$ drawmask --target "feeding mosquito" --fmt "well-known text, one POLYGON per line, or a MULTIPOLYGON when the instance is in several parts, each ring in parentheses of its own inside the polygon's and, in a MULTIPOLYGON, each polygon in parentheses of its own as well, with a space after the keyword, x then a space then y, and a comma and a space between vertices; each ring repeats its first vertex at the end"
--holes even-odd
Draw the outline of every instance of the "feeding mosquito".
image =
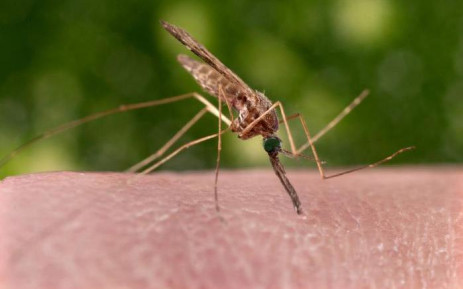
POLYGON ((116 113, 173 103, 188 99, 194 99, 202 103, 204 107, 155 153, 131 167, 126 171, 144 174, 151 172, 187 148, 214 138, 218 139, 214 187, 215 211, 220 212, 218 196, 218 182, 222 142, 221 135, 228 131, 237 134, 239 139, 246 140, 260 135, 263 139, 263 147, 269 158, 272 168, 289 196, 298 215, 303 213, 302 206, 296 191, 286 175, 285 170, 279 159, 280 154, 294 158, 303 158, 315 161, 319 172, 322 179, 333 178, 367 168, 372 168, 390 160, 400 153, 413 149, 413 147, 403 148, 377 162, 331 175, 326 175, 323 167, 323 163, 318 156, 314 143, 323 136, 365 99, 369 93, 366 89, 358 96, 340 113, 318 133, 311 137, 307 124, 301 114, 286 115, 283 105, 280 101, 273 103, 262 93, 249 87, 245 82, 219 60, 187 32, 181 28, 161 20, 162 27, 204 62, 197 61, 185 55, 179 55, 177 59, 207 93, 217 98, 218 102, 217 107, 200 94, 195 92, 163 99, 133 104, 124 105, 79 119, 65 124, 41 134, 22 145, 0 160, 0 168, 17 154, 34 143, 88 122, 116 113), (169 154, 165 155, 168 150, 200 119, 209 112, 218 118, 218 132, 189 142, 182 145, 169 154), (288 122, 295 119, 300 120, 307 142, 300 147, 296 147, 288 122), (290 150, 282 149, 282 142, 276 133, 283 122, 290 146, 290 150), (307 156, 301 153, 310 147, 314 156, 307 156), (229 118, 222 111, 223 103, 227 106, 229 118), (280 121, 277 115, 277 108, 282 116, 280 121), (222 123, 228 126, 222 130, 222 123))

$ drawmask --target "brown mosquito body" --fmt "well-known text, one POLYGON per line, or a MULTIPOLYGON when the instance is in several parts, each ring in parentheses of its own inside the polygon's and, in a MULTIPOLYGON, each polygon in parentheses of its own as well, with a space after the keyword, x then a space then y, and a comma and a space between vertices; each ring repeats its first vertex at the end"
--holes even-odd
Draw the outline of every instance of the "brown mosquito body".
POLYGON ((302 214, 302 209, 300 201, 296 191, 287 177, 283 166, 279 160, 278 155, 281 151, 281 140, 276 136, 279 126, 279 121, 275 109, 272 107, 273 103, 262 93, 252 89, 248 86, 237 76, 232 71, 226 67, 205 48, 194 39, 187 32, 180 28, 163 21, 161 22, 163 27, 189 49, 207 63, 202 63, 194 60, 185 55, 179 55, 177 59, 181 64, 194 78, 205 91, 225 102, 232 107, 238 112, 238 118, 233 121, 230 127, 233 132, 237 133, 239 138, 245 140, 259 135, 263 137, 264 141, 264 148, 268 153, 273 169, 288 193, 298 214, 302 214), (252 127, 249 126, 254 123, 252 127))
MULTIPOLYGON (((161 21, 164 28, 173 36, 195 54, 205 62, 203 64, 184 55, 179 55, 178 60, 182 65, 195 79, 204 90, 219 99, 219 109, 223 100, 229 108, 233 107, 238 113, 238 118, 231 122, 230 129, 237 134, 239 138, 245 140, 259 135, 263 137, 263 146, 269 157, 271 165, 291 199, 297 214, 302 214, 302 208, 296 191, 286 176, 285 170, 278 157, 279 153, 299 157, 307 157, 300 154, 301 151, 310 146, 322 178, 325 179, 356 171, 364 168, 373 167, 391 159, 396 155, 412 148, 411 147, 402 149, 382 160, 373 164, 339 173, 331 176, 325 176, 322 166, 322 162, 319 159, 307 126, 303 118, 299 114, 295 115, 300 120, 307 138, 308 142, 297 151, 292 137, 282 105, 278 102, 274 104, 262 93, 252 89, 242 80, 188 33, 184 30, 174 25, 161 21), (291 147, 291 152, 281 149, 281 141, 276 134, 279 127, 279 121, 275 109, 280 109, 287 132, 291 147)), ((334 126, 367 96, 368 91, 364 91, 314 138, 316 140, 334 126)), ((216 209, 219 210, 217 192, 217 183, 221 145, 220 134, 221 113, 220 109, 219 124, 219 140, 215 187, 216 209)), ((230 115, 233 120, 233 116, 230 110, 230 115)))
POLYGON ((290 197, 297 213, 302 214, 302 206, 296 191, 288 179, 284 168, 279 159, 280 154, 292 157, 315 160, 322 179, 332 178, 366 168, 372 168, 390 160, 401 153, 414 147, 403 148, 375 163, 345 171, 332 175, 326 176, 321 162, 318 156, 314 143, 330 130, 356 107, 368 94, 368 90, 364 91, 357 97, 329 123, 315 135, 311 137, 308 127, 302 115, 296 114, 287 117, 282 104, 278 101, 273 103, 262 93, 252 89, 203 46, 194 39, 184 30, 161 20, 164 28, 173 36, 204 61, 200 62, 183 55, 178 55, 178 60, 181 64, 195 79, 204 90, 218 99, 218 108, 201 95, 194 92, 162 99, 138 103, 123 105, 64 124, 41 134, 16 148, 0 160, 0 168, 20 152, 34 143, 96 119, 122 112, 163 105, 194 98, 205 106, 167 141, 158 151, 128 169, 129 172, 139 172, 143 175, 154 170, 187 148, 211 139, 218 138, 217 157, 214 191, 216 211, 220 210, 217 189, 221 147, 221 135, 229 129, 244 140, 257 136, 263 136, 263 147, 269 157, 272 168, 290 197), (218 118, 218 132, 189 142, 182 145, 169 154, 165 155, 168 150, 200 119, 209 112, 218 118), (307 140, 302 146, 296 148, 288 122, 293 119, 299 120, 304 130, 307 140), (280 123, 284 123, 291 151, 282 148, 282 142, 277 135, 280 123), (313 158, 301 154, 307 147, 311 147, 313 158), (230 119, 222 113, 222 102, 227 105, 230 119), (277 108, 281 115, 281 122, 277 116, 277 108), (232 109, 236 110, 237 118, 233 116, 232 109), (227 128, 222 130, 222 122, 226 124, 227 128))

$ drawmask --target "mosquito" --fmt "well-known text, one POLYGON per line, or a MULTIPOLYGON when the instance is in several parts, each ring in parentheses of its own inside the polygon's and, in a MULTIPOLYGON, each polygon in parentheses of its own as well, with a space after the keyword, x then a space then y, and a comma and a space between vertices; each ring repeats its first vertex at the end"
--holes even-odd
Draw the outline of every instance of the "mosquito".
POLYGON ((286 172, 279 159, 279 153, 294 158, 301 158, 314 160, 322 179, 333 178, 367 168, 372 168, 390 160, 399 154, 414 148, 410 147, 403 148, 381 160, 371 164, 327 176, 324 171, 323 164, 318 155, 314 143, 331 129, 367 97, 369 91, 365 90, 358 96, 326 126, 312 138, 303 116, 298 113, 287 116, 280 101, 273 103, 261 92, 250 88, 243 80, 227 67, 186 31, 165 21, 161 21, 162 27, 204 62, 200 62, 182 54, 176 58, 180 63, 194 78, 204 91, 217 98, 218 102, 217 107, 200 94, 194 92, 158 100, 124 105, 88 116, 65 124, 41 134, 15 149, 0 161, 0 168, 21 151, 36 142, 80 125, 112 114, 171 103, 193 98, 205 106, 155 153, 128 169, 127 172, 138 172, 142 174, 146 174, 154 170, 187 148, 211 139, 218 138, 214 188, 215 211, 220 212, 218 193, 218 181, 222 144, 221 137, 225 132, 230 131, 237 134, 240 139, 245 140, 258 136, 263 137, 263 147, 268 156, 274 171, 290 198, 297 214, 304 214, 297 192, 287 177, 286 172), (183 135, 200 119, 208 112, 218 117, 218 132, 189 142, 182 145, 166 156, 163 156, 174 144, 183 135), (298 119, 302 125, 307 142, 297 150, 288 122, 294 119, 298 119), (290 146, 290 152, 282 147, 282 141, 277 134, 280 123, 284 123, 290 146), (222 113, 223 101, 227 106, 230 119, 222 113), (301 153, 309 147, 312 149, 313 158, 301 153), (278 119, 276 112, 277 108, 280 112, 282 120, 278 119), (222 123, 226 124, 228 128, 222 129, 222 123), (233 111, 238 115, 235 119, 233 111))

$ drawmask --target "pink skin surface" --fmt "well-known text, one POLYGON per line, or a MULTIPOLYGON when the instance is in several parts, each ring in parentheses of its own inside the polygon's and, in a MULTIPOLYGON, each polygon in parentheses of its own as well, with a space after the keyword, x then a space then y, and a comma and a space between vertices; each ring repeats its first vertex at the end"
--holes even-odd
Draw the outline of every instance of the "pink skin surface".
POLYGON ((462 221, 463 167, 429 168, 379 168, 325 181, 321 181, 316 171, 292 171, 288 174, 299 194, 306 216, 297 216, 286 193, 272 171, 222 171, 219 180, 221 218, 215 213, 213 199, 213 172, 187 173, 157 173, 153 175, 135 177, 129 174, 61 172, 25 175, 5 179, 0 185, 0 288, 306 288, 462 288, 462 244, 462 221))

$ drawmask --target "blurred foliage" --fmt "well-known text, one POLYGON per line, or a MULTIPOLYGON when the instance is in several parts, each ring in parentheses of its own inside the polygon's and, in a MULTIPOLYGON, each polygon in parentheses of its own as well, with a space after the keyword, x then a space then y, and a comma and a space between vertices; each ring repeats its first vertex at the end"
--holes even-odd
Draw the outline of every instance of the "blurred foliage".
MULTIPOLYGON (((432 1, 365 0, 221 1, 152 1, 66 0, 62 1, 2 0, 0 6, 0 152, 4 155, 37 134, 69 121, 122 104, 141 102, 200 90, 192 78, 176 61, 176 54, 189 52, 162 29, 158 20, 163 19, 184 28, 255 89, 264 91, 270 99, 282 101, 288 114, 299 112, 304 115, 313 134, 326 124, 366 87, 372 90, 370 97, 318 143, 319 154, 330 166, 359 164, 375 161, 402 147, 416 144, 417 150, 399 157, 391 163, 457 163, 463 161, 463 2, 454 0, 432 1)), ((0 176, 42 170, 122 170, 156 151, 186 122, 202 107, 192 99, 164 106, 123 113, 87 124, 36 144, 19 155, 0 171, 0 176)), ((243 142, 230 133, 224 136, 223 167, 250 167, 267 165, 267 159, 259 138, 243 142)), ((191 148, 173 159, 162 168, 179 170, 210 169, 215 166, 217 141, 209 141, 191 148)), ((208 115, 192 128, 177 145, 217 131, 217 119, 208 115)), ((301 127, 295 121, 292 125, 300 145, 304 140, 301 127)), ((304 161, 285 161, 288 166, 314 166, 304 161)))

